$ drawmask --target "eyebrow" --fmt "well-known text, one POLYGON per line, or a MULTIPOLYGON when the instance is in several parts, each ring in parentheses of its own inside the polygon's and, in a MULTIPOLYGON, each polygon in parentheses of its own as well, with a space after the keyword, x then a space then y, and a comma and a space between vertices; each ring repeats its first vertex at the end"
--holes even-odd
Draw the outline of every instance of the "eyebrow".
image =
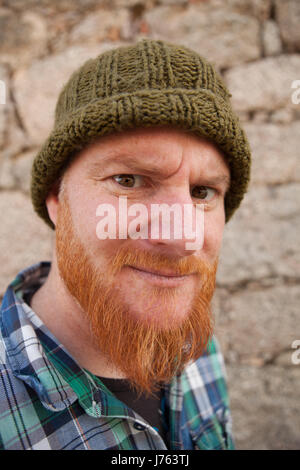
POLYGON ((163 176, 161 166, 151 164, 145 159, 141 165, 132 155, 128 155, 123 153, 118 155, 111 154, 107 155, 101 159, 101 161, 94 162, 92 165, 92 170, 97 170, 106 168, 114 165, 115 164, 121 164, 125 167, 132 171, 141 172, 150 176, 156 176, 161 178, 166 178, 172 175, 171 173, 167 175, 163 176))
MULTIPOLYGON (((165 179, 171 176, 174 173, 164 174, 163 175, 161 166, 153 165, 145 160, 143 164, 139 164, 137 160, 133 157, 124 153, 120 154, 112 154, 110 153, 101 159, 101 161, 97 161, 92 164, 91 172, 105 169, 116 164, 121 164, 129 170, 139 173, 140 172, 146 175, 150 176, 154 176, 160 179, 165 179)), ((208 177, 201 177, 198 179, 202 181, 201 185, 209 186, 213 186, 221 184, 225 185, 225 192, 227 192, 230 186, 230 176, 222 173, 222 174, 216 176, 208 177)))
POLYGON ((198 178, 201 179, 202 183, 201 185, 208 186, 215 186, 221 184, 223 184, 225 187, 225 192, 227 192, 230 186, 230 177, 225 174, 221 174, 221 175, 214 177, 202 177, 198 178))

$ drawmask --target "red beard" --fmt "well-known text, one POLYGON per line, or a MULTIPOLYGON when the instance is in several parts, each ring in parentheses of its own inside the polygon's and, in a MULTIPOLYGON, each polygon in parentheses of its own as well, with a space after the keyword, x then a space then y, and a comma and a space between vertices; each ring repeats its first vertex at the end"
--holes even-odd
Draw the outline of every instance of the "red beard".
MULTIPOLYGON (((92 339, 99 352, 113 365, 123 372, 134 388, 141 393, 151 393, 157 390, 161 382, 169 383, 175 374, 180 373, 187 363, 198 358, 203 352, 213 332, 213 321, 210 306, 211 299, 215 288, 217 261, 211 265, 193 256, 187 256, 175 262, 168 257, 126 246, 126 241, 108 265, 106 271, 102 271, 93 264, 74 229, 70 210, 66 195, 60 201, 56 231, 56 247, 59 272, 69 292, 79 303, 91 326, 92 339), (145 321, 144 315, 137 318, 133 315, 129 306, 121 295, 114 279, 116 275, 125 265, 137 266, 149 269, 157 269, 167 268, 182 274, 196 273, 199 278, 199 286, 196 291, 188 314, 181 320, 172 319, 163 309, 159 324, 155 321, 145 321)), ((155 287, 152 296, 145 298, 145 310, 151 310, 151 306, 157 298, 166 305, 176 300, 176 290, 164 287, 155 287)))

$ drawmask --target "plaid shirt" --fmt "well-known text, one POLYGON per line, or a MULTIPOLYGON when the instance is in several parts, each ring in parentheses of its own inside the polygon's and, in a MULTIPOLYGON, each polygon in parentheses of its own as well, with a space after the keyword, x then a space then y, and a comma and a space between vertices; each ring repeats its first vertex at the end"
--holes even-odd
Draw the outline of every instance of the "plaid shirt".
POLYGON ((216 338, 212 338, 206 351, 197 361, 189 363, 181 374, 174 377, 171 383, 164 386, 160 406, 160 411, 168 437, 166 444, 161 437, 142 417, 114 396, 97 377, 81 368, 24 301, 23 296, 41 286, 49 273, 50 262, 41 262, 20 272, 7 289, 1 308, 0 377, 0 448, 7 450, 91 450, 145 450, 234 449, 224 364, 216 338))

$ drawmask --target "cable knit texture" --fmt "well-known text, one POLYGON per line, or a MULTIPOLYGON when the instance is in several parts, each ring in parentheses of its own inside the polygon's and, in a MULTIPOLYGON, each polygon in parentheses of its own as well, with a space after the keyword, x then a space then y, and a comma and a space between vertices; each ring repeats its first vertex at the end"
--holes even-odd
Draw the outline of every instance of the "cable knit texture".
POLYGON ((171 125, 208 138, 215 142, 224 153, 229 165, 231 174, 231 184, 225 198, 226 223, 240 204, 247 189, 250 176, 251 153, 246 136, 230 103, 230 95, 221 78, 210 63, 205 59, 186 47, 173 44, 161 40, 143 39, 134 45, 124 46, 110 50, 84 63, 71 77, 60 93, 56 107, 54 128, 33 162, 31 185, 32 202, 36 211, 52 229, 54 226, 49 218, 45 200, 52 185, 61 174, 71 156, 98 138, 113 132, 132 128, 171 125))

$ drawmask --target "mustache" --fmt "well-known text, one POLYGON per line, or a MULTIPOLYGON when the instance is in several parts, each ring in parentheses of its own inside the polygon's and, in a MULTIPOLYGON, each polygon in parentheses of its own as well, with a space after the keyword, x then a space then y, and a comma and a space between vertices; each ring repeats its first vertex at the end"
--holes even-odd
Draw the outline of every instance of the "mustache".
POLYGON ((121 247, 110 262, 111 270, 112 274, 115 275, 125 266, 129 266, 141 269, 157 271, 165 269, 172 272, 172 274, 177 275, 201 274, 205 272, 209 274, 213 274, 216 272, 216 268, 218 261, 217 259, 211 264, 194 255, 187 256, 183 258, 179 258, 171 257, 161 253, 156 253, 134 247, 121 247))

